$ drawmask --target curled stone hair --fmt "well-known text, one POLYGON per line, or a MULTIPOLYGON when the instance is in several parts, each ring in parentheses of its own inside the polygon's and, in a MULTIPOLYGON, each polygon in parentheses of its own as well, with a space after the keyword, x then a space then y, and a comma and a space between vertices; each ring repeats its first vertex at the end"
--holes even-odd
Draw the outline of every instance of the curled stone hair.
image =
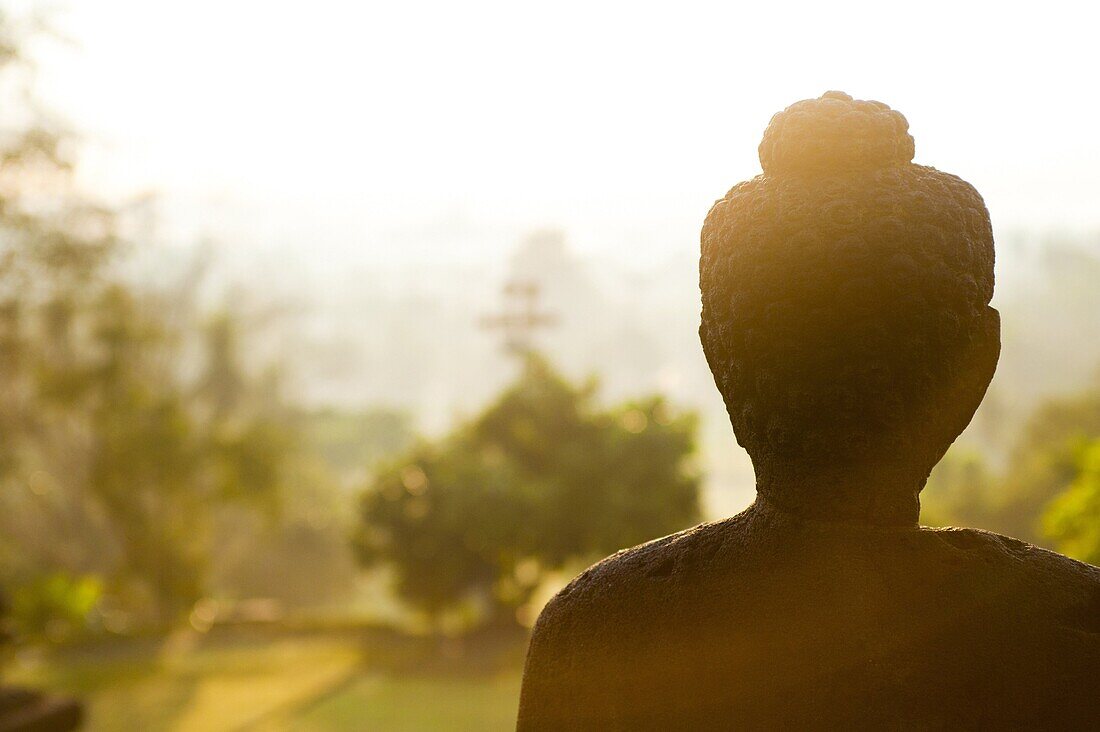
POLYGON ((754 461, 760 494, 766 499, 795 510, 827 511, 844 518, 894 523, 916 521, 917 495, 932 467, 973 416, 997 361, 999 320, 989 305, 993 292, 994 245, 988 212, 977 190, 958 177, 912 162, 915 147, 904 115, 879 102, 855 100, 840 92, 828 92, 820 98, 798 102, 772 117, 758 150, 764 174, 734 186, 709 212, 701 233, 702 342, 736 435, 754 461))

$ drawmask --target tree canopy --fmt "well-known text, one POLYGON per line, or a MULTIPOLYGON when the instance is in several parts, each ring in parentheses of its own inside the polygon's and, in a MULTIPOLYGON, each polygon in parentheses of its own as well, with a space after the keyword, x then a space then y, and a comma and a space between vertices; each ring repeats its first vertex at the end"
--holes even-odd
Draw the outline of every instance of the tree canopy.
POLYGON ((1049 505, 1043 516, 1043 527, 1046 533, 1054 539, 1059 550, 1069 555, 1092 564, 1100 565, 1100 438, 1095 438, 1088 442, 1078 444, 1076 464, 1076 474, 1066 490, 1057 496, 1049 505))
MULTIPOLYGON (((117 627, 163 626, 182 618, 206 590, 215 506, 230 501, 270 508, 278 503, 294 456, 294 430, 271 379, 250 373, 238 360, 241 337, 234 315, 203 313, 195 303, 195 279, 188 273, 161 290, 137 285, 120 267, 130 243, 122 238, 119 212, 85 195, 73 181, 73 138, 31 104, 19 115, 5 108, 7 126, 0 138, 0 416, 0 573, 13 615, 21 617, 23 634, 66 635, 95 611, 101 624, 117 627)), ((0 78, 9 83, 23 77, 19 35, 0 14, 0 78)))
POLYGON ((521 377, 480 414, 437 441, 424 441, 379 472, 362 498, 362 525, 356 538, 362 558, 367 564, 384 563, 393 569, 399 596, 431 616, 462 608, 476 612, 484 622, 513 622, 548 574, 573 562, 596 558, 691 525, 699 519, 699 479, 692 465, 696 425, 694 414, 674 413, 661 397, 652 396, 603 410, 596 404, 596 384, 573 385, 562 377, 542 358, 532 355, 527 358, 521 377))

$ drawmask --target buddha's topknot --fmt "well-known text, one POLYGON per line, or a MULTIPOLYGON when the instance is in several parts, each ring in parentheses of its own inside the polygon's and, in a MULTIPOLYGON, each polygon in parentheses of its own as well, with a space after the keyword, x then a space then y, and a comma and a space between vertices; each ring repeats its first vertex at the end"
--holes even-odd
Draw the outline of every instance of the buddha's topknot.
MULTIPOLYGON (((818 477, 833 469, 836 484, 843 484, 855 464, 871 466, 885 483, 883 454, 906 456, 917 466, 899 467, 898 472, 929 471, 973 414, 963 404, 956 415, 941 405, 948 389, 970 394, 967 349, 996 342, 997 316, 988 306, 993 292, 993 239, 988 213, 979 193, 961 178, 910 162, 915 148, 903 115, 878 102, 853 100, 846 94, 831 91, 820 98, 798 102, 772 118, 759 149, 764 174, 736 186, 710 210, 701 234, 702 341, 739 441, 753 457, 761 493, 793 464, 818 477)), ((810 490, 829 490, 824 479, 810 490)))
POLYGON ((842 92, 830 91, 819 98, 799 101, 773 116, 759 147, 759 158, 764 172, 768 174, 874 168, 909 163, 914 158, 914 140, 908 132, 908 122, 904 116, 881 102, 857 100, 842 92))

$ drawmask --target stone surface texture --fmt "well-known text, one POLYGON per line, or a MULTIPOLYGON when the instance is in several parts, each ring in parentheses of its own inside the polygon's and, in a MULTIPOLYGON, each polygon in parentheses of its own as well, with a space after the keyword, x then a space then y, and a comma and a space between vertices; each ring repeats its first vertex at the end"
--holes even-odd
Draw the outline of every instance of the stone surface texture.
POLYGON ((919 493, 931 469, 971 419, 997 366, 1000 322, 992 307, 994 238, 981 195, 960 178, 912 162, 915 147, 905 117, 883 104, 830 93, 797 103, 774 116, 758 149, 764 174, 736 186, 711 208, 701 234, 701 341, 739 443, 749 452, 757 474, 758 501, 741 514, 617 553, 581 574, 547 605, 535 626, 524 677, 518 729, 1095 729, 1100 723, 1100 569, 1007 537, 972 529, 919 528, 919 493))

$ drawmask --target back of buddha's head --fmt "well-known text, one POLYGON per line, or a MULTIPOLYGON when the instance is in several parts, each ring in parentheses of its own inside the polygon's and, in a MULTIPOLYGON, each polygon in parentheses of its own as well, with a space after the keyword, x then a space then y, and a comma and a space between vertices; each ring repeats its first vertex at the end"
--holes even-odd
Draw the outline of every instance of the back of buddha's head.
POLYGON ((989 304, 993 291, 993 240, 988 212, 976 189, 955 176, 913 163, 914 145, 905 117, 880 102, 856 100, 836 91, 797 103, 772 117, 758 150, 764 174, 736 186, 709 212, 701 234, 702 342, 739 442, 752 455, 761 491, 781 501, 855 504, 872 513, 880 502, 889 522, 893 496, 844 497, 845 486, 866 485, 874 475, 884 491, 918 491, 931 468, 969 421, 991 377, 999 348, 999 320, 989 304))

